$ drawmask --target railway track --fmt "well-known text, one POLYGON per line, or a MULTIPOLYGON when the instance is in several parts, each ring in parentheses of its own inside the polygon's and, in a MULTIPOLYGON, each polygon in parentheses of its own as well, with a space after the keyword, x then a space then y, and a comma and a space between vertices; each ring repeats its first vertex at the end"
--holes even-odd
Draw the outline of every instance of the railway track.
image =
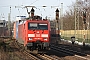
MULTIPOLYGON (((57 46, 53 45, 51 45, 51 49, 54 51, 59 52, 57 53, 61 52, 67 55, 68 56, 73 56, 73 60, 74 58, 76 60, 76 59, 89 60, 90 60, 89 56, 88 58, 89 54, 87 57, 87 54, 85 53, 79 52, 81 51, 76 51, 68 49, 64 47, 57 46)), ((72 58, 72 57, 68 57, 71 58, 72 58)))
MULTIPOLYGON (((20 52, 17 52, 21 54, 18 54, 18 56, 22 56, 23 53, 25 59, 25 55, 27 59, 34 60, 60 60, 60 58, 56 56, 51 56, 47 54, 34 54, 30 52, 32 51, 26 50, 23 51, 21 48, 22 47, 19 47, 17 43, 13 44, 18 48, 20 52)), ((16 54, 17 54, 18 53, 16 53, 16 54)))
POLYGON ((58 60, 58 58, 47 55, 46 54, 42 55, 38 54, 39 57, 43 58, 43 60, 58 60))
POLYGON ((75 60, 79 60, 77 59, 82 60, 89 60, 90 59, 90 55, 88 55, 84 53, 72 50, 73 49, 66 49, 71 47, 66 46, 61 46, 57 45, 59 46, 55 45, 51 45, 51 50, 48 52, 43 54, 32 54, 31 51, 27 50, 23 50, 21 45, 20 47, 19 45, 14 39, 12 42, 11 40, 10 46, 14 47, 10 49, 12 50, 14 55, 12 56, 16 56, 21 60, 73 60, 71 59, 75 60), (63 52, 62 53, 66 54, 65 57, 60 57, 57 55, 55 54, 59 53, 57 54, 62 54, 59 52, 63 52), (47 53, 52 53, 54 52, 50 52, 52 50, 58 53, 54 54, 51 54, 51 55, 47 53))
MULTIPOLYGON (((31 60, 40 60, 40 59, 36 57, 31 54, 29 54, 31 53, 26 50, 23 50, 22 47, 17 44, 17 43, 16 41, 14 45, 19 49, 17 50, 21 51, 19 53, 23 55, 23 60, 26 56, 26 59, 31 60)), ((19 55, 19 54, 18 53, 18 55, 19 55)))
POLYGON ((39 60, 61 60, 63 59, 59 57, 54 55, 42 54, 38 54, 33 56, 37 56, 37 57, 41 59, 39 60))

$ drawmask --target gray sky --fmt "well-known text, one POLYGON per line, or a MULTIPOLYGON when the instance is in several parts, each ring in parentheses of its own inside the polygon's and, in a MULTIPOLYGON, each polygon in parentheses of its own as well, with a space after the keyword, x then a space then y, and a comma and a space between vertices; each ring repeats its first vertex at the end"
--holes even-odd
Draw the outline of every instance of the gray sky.
MULTIPOLYGON (((8 20, 8 14, 10 11, 10 5, 11 7, 11 20, 15 20, 15 17, 18 15, 24 15, 28 16, 25 8, 21 9, 23 8, 15 8, 15 6, 21 6, 21 5, 25 6, 29 5, 32 6, 36 6, 38 9, 35 8, 35 15, 39 15, 43 17, 44 19, 46 15, 47 16, 51 18, 49 19, 55 19, 55 12, 56 8, 60 8, 59 9, 61 8, 61 3, 63 3, 63 8, 64 12, 69 8, 66 6, 70 6, 74 1, 75 3, 75 0, 0 0, 0 18, 1 20, 3 15, 5 18, 3 19, 8 20), (41 7, 43 6, 48 6, 46 7, 41 7), (54 6, 52 9, 51 6, 54 6), (55 7, 55 6, 59 6, 60 7, 55 7)), ((29 11, 31 9, 30 7, 29 11)))

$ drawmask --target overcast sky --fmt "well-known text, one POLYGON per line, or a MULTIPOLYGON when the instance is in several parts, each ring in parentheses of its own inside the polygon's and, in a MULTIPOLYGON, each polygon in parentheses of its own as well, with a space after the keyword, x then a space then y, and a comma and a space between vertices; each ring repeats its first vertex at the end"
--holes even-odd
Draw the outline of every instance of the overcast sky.
MULTIPOLYGON (((4 17, 5 18, 3 19, 8 20, 8 14, 10 11, 10 5, 11 7, 11 20, 15 20, 15 17, 19 15, 23 15, 28 16, 25 8, 21 9, 23 8, 15 8, 15 6, 19 6, 23 5, 24 6, 29 6, 27 5, 31 6, 35 6, 38 8, 36 9, 35 7, 35 15, 39 15, 43 17, 44 18, 46 16, 50 17, 50 19, 54 19, 55 17, 55 12, 56 8, 60 8, 59 9, 61 8, 61 3, 63 3, 63 8, 64 12, 63 10, 64 13, 68 8, 68 6, 73 5, 71 4, 75 2, 75 0, 0 0, 0 18, 1 20, 3 15, 4 17), (46 7, 41 7, 43 6, 48 6, 46 7), (60 7, 55 7, 55 6, 59 6, 60 7), (53 6, 53 8, 50 7, 53 6)), ((29 11, 31 9, 30 7, 29 11)))

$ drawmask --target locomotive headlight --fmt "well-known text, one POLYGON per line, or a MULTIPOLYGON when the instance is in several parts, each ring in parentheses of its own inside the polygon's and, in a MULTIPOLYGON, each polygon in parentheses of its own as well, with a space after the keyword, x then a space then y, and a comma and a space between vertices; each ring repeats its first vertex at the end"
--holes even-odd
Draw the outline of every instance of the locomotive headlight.
POLYGON ((45 38, 43 39, 47 41, 49 39, 45 38))
POLYGON ((32 38, 29 38, 29 40, 32 40, 32 38))

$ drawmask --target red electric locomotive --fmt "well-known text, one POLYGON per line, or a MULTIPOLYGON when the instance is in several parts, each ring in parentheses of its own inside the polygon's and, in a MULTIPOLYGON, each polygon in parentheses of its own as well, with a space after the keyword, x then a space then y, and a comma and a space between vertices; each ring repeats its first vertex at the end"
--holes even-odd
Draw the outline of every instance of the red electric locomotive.
POLYGON ((30 48, 31 49, 45 49, 49 48, 50 34, 50 22, 47 20, 26 20, 24 21, 19 21, 18 30, 18 42, 22 44, 26 47, 30 48))
MULTIPOLYGON (((16 26, 17 36, 18 37, 15 37, 19 43, 23 45, 25 48, 28 48, 32 50, 41 49, 39 50, 45 49, 49 49, 50 35, 50 23, 47 19, 41 20, 43 19, 39 16, 34 16, 34 10, 32 7, 31 12, 31 17, 30 15, 28 19, 20 20, 17 22, 16 21, 17 25, 14 26, 16 26)), ((15 33, 14 35, 16 35, 15 33)))

